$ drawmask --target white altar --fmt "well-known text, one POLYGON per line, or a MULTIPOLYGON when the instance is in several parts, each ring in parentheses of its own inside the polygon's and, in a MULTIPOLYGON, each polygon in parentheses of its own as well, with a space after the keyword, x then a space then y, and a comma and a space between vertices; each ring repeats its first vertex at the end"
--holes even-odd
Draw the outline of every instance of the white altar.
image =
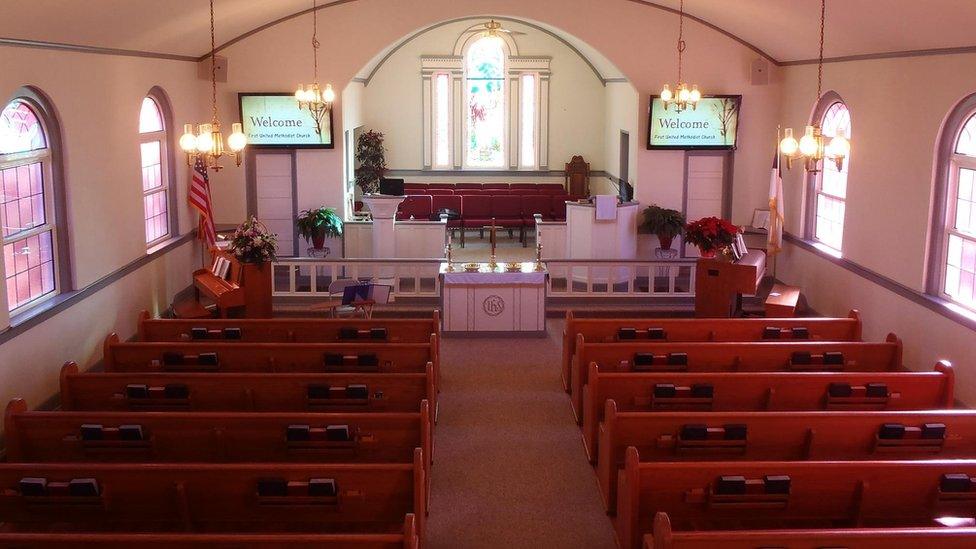
POLYGON ((543 337, 546 332, 546 271, 535 271, 535 262, 521 262, 519 271, 506 271, 503 263, 492 270, 487 263, 479 263, 477 271, 465 271, 463 264, 454 264, 455 271, 449 271, 447 262, 441 264, 443 328, 444 334, 459 334, 531 335, 543 337))

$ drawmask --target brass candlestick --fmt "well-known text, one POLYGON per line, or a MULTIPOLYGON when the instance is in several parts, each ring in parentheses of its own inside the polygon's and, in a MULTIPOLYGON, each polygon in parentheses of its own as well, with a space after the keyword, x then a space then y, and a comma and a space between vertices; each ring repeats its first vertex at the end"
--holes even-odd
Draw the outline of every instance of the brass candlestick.
POLYGON ((445 247, 445 252, 447 263, 447 272, 454 272, 455 268, 453 262, 453 251, 451 241, 450 243, 450 239, 445 247))
POLYGON ((495 224, 495 219, 493 217, 492 221, 489 231, 491 250, 489 261, 488 265, 491 270, 495 270, 498 265, 496 259, 497 226, 495 224))
POLYGON ((542 260, 542 250, 543 248, 541 242, 538 242, 536 246, 536 260, 534 268, 534 272, 543 272, 544 268, 542 260))

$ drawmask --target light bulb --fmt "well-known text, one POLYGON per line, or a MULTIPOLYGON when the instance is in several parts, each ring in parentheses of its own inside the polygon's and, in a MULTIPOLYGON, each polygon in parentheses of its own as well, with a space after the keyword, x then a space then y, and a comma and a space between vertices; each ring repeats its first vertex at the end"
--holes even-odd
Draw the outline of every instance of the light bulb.
POLYGON ((678 95, 678 100, 682 102, 688 102, 690 98, 691 94, 686 86, 682 85, 679 90, 678 95))
POLYGON ((669 85, 665 84, 661 92, 660 97, 662 101, 667 102, 672 101, 673 95, 669 85))
POLYGON ((335 101, 336 95, 331 84, 327 84, 325 89, 324 96, 326 103, 332 103, 335 101))
POLYGON ((836 135, 831 141, 827 149, 831 152, 831 156, 845 158, 850 154, 850 142, 842 135, 836 135))
POLYGON ((295 97, 299 102, 303 102, 304 101, 304 97, 305 91, 304 92, 304 87, 303 85, 298 87, 295 93, 295 97))
POLYGON ((701 98, 701 94, 699 90, 697 85, 693 85, 690 94, 690 102, 697 103, 701 98))
POLYGON ((785 128, 784 137, 779 144, 780 152, 787 156, 791 156, 795 155, 798 149, 799 145, 797 141, 794 137, 792 128, 785 128))
POLYGON ((188 153, 196 151, 196 137, 193 132, 193 124, 184 124, 184 134, 180 137, 179 144, 182 150, 188 153))
POLYGON ((242 132, 242 123, 232 123, 232 132, 228 138, 228 145, 231 150, 236 153, 241 151, 247 146, 247 136, 242 132))
POLYGON ((214 144, 213 128, 211 124, 201 124, 199 130, 199 134, 196 139, 196 147, 198 151, 205 153, 213 152, 214 144))
POLYGON ((805 156, 814 156, 819 148, 812 126, 807 126, 804 136, 799 140, 799 152, 805 156))

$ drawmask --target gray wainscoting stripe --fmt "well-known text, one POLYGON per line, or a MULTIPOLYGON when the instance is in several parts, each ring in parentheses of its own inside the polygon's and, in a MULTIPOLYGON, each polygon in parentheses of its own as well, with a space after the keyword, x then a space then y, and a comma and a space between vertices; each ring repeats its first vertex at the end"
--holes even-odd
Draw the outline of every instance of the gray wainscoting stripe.
POLYGON ((194 240, 195 230, 181 236, 173 238, 150 253, 141 256, 113 272, 108 274, 79 290, 69 292, 59 295, 45 303, 11 319, 11 326, 0 333, 0 345, 20 335, 58 314, 83 301, 122 278, 174 250, 194 240))

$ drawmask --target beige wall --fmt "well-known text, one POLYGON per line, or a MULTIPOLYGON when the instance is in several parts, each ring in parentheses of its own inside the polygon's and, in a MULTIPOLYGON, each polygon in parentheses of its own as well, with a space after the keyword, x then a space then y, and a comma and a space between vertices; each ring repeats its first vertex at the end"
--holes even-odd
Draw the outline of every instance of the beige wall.
MULTIPOLYGON (((62 129, 68 232, 72 270, 76 289, 85 287, 145 255, 138 121, 142 99, 154 85, 163 88, 171 101, 176 125, 203 117, 206 86, 197 80, 195 63, 0 46, 0 101, 5 103, 21 86, 32 85, 49 97, 59 117, 62 129)), ((191 284, 191 271, 200 262, 197 244, 190 242, 132 272, 87 299, 0 345, 0 401, 23 396, 34 406, 56 394, 60 364, 71 359, 87 367, 101 357, 101 340, 112 330, 127 338, 135 332, 135 315, 144 308, 157 313, 167 307, 175 293, 191 284)), ((180 233, 187 233, 196 225, 186 204, 186 188, 189 172, 182 156, 177 156, 174 192, 177 198, 180 233)))
POLYGON ((639 111, 639 92, 628 82, 609 82, 606 87, 604 142, 605 170, 608 174, 619 178, 621 174, 620 165, 620 137, 621 131, 629 132, 629 161, 628 165, 629 177, 631 181, 636 180, 638 152, 640 148, 639 144, 646 140, 646 136, 641 136, 638 131, 639 111))
MULTIPOLYGON (((846 62, 825 65, 824 90, 835 90, 850 108, 852 119, 852 154, 850 163, 843 249, 843 257, 912 289, 923 291, 936 145, 944 119, 959 100, 976 91, 976 53, 846 62)), ((828 259, 791 245, 779 262, 777 277, 802 287, 813 307, 825 314, 843 314, 850 306, 864 310, 865 337, 876 340, 891 330, 905 339, 907 364, 914 369, 929 369, 936 359, 948 359, 956 365, 959 374, 958 399, 976 403, 976 360, 972 357, 973 331, 832 263, 828 259)), ((784 96, 782 105, 783 123, 801 132, 815 105, 816 65, 782 68, 784 96)), ((803 169, 795 168, 783 176, 788 231, 802 236, 803 169)))

